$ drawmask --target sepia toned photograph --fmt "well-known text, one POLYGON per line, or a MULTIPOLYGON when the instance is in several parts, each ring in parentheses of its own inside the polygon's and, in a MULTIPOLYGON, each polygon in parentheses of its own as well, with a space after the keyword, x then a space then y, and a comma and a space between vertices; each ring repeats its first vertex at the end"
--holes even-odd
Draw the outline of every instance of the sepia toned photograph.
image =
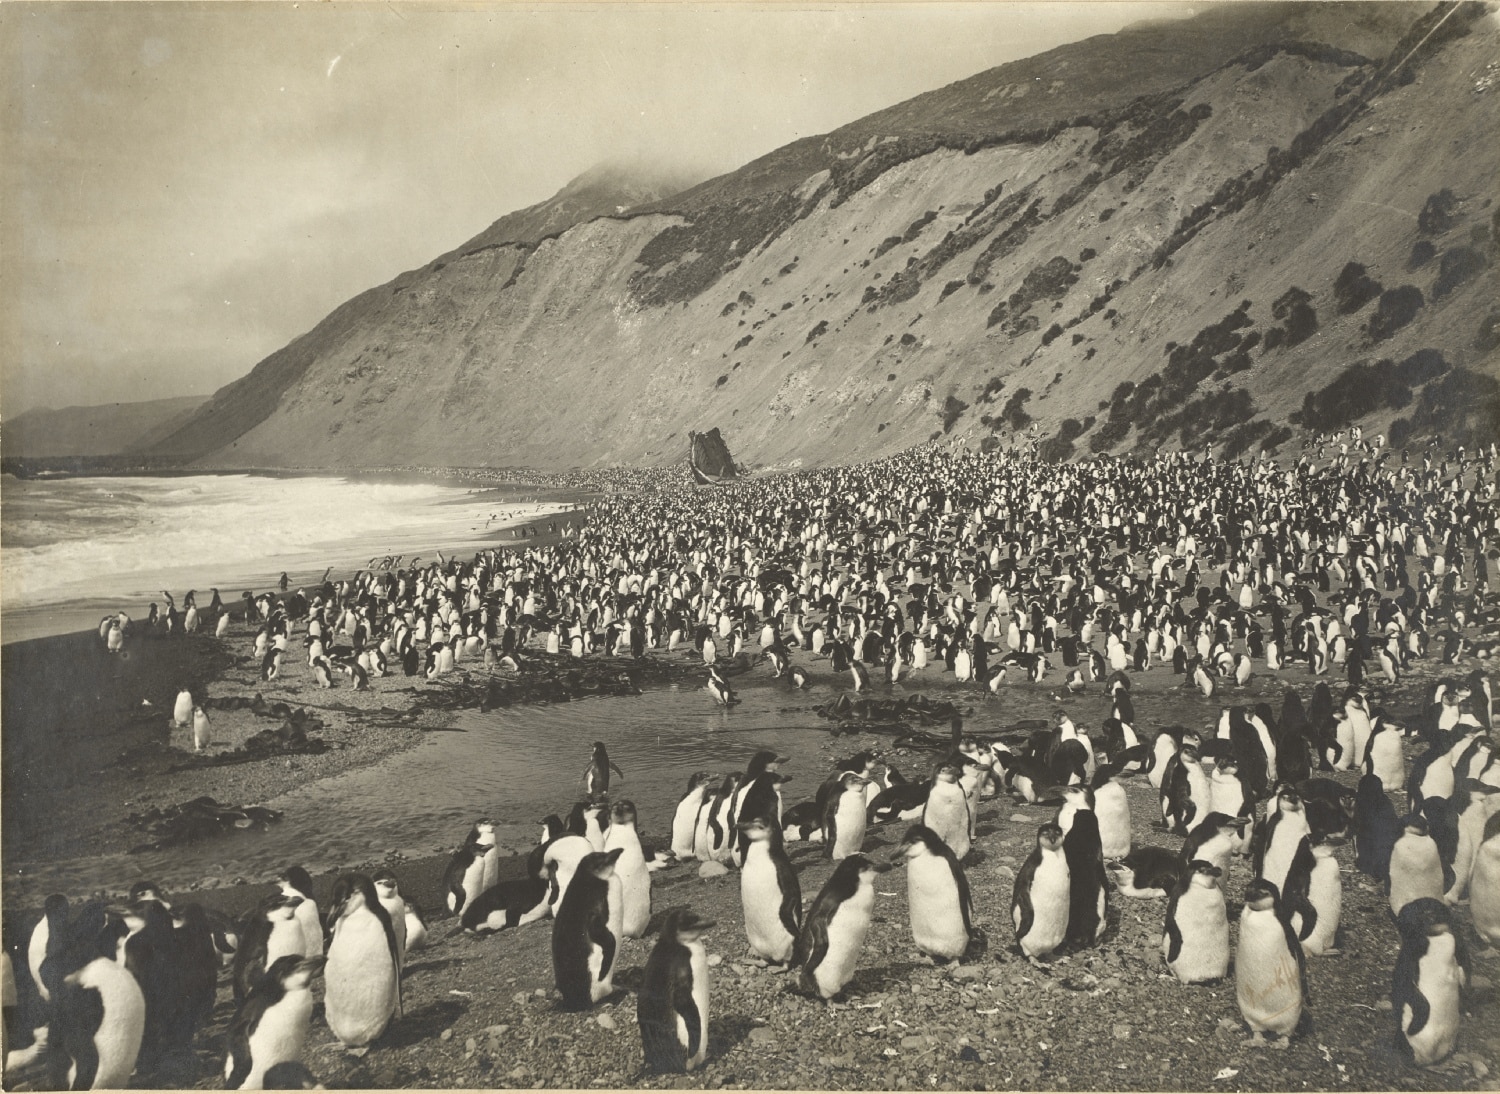
POLYGON ((1500 637, 1500 4, 1484 0, 1131 0, 586 3, 5 0, 0 13, 0 1073, 4 1089, 1500 1090, 1500 764, 1493 697, 1500 637))

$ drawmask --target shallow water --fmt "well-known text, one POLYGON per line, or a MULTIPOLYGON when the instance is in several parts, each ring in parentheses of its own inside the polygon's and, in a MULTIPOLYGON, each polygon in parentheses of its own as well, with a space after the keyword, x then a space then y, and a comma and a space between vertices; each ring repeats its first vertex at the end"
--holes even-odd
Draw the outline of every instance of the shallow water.
POLYGON ((299 584, 316 580, 330 564, 339 575, 367 565, 372 554, 432 554, 492 543, 508 512, 533 516, 559 511, 563 505, 523 503, 516 491, 484 491, 438 482, 396 483, 324 477, 233 475, 90 477, 29 480, 6 476, 0 491, 0 577, 3 586, 0 620, 6 642, 94 627, 104 613, 123 610, 139 619, 166 588, 177 597, 192 587, 206 606, 208 589, 217 586, 226 602, 245 589, 267 588, 284 570, 299 584))

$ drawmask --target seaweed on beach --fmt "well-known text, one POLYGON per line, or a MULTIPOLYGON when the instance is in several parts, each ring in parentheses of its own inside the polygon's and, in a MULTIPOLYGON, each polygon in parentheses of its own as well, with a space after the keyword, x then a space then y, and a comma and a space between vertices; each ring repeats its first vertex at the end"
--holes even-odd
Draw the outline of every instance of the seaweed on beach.
POLYGON ((260 806, 235 807, 223 805, 211 797, 204 796, 163 809, 155 808, 126 817, 129 823, 155 837, 151 842, 131 848, 130 854, 162 850, 240 829, 265 829, 282 818, 282 812, 260 806))
POLYGON ((327 741, 308 734, 323 728, 323 721, 301 709, 292 712, 277 728, 263 730, 247 738, 238 749, 225 752, 193 756, 168 768, 167 773, 231 765, 252 762, 274 756, 305 755, 318 755, 329 751, 331 747, 327 741))
POLYGON ((934 701, 920 695, 896 699, 861 698, 855 701, 845 694, 815 710, 819 717, 835 723, 835 733, 846 732, 855 727, 868 731, 884 729, 910 734, 912 723, 923 725, 951 724, 962 716, 955 703, 945 701, 934 701))

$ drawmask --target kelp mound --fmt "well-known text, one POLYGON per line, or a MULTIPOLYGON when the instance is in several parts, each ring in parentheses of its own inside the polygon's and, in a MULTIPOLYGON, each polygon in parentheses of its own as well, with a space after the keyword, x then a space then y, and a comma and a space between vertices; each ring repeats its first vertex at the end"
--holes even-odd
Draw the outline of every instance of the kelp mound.
POLYGON ((162 809, 155 808, 127 817, 127 822, 153 836, 153 841, 131 848, 132 854, 166 849, 239 829, 264 829, 283 817, 279 811, 260 806, 237 807, 222 805, 211 797, 205 796, 162 809))
POLYGON ((329 751, 330 744, 321 738, 309 735, 324 728, 324 722, 300 708, 288 713, 280 726, 263 730, 247 738, 237 749, 219 753, 195 755, 168 768, 168 773, 251 762, 273 756, 300 755, 317 755, 329 751))

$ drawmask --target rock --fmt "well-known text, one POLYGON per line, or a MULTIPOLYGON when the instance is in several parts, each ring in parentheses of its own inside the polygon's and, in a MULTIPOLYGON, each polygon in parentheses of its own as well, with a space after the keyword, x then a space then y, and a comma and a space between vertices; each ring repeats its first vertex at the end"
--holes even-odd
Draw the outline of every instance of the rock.
POLYGON ((1490 1071, 1489 1067, 1481 1060, 1477 1059, 1472 1059, 1470 1065, 1477 1079, 1482 1080, 1488 1076, 1490 1071))
POLYGON ((949 975, 954 979, 965 980, 981 979, 984 975, 984 969, 977 965, 959 965, 952 968, 949 975))
POLYGON ((478 1045, 476 1039, 471 1037, 466 1040, 465 1045, 465 1050, 466 1054, 471 1055, 477 1050, 478 1045))
POLYGON ((440 1040, 445 1042, 451 1040, 453 1036, 453 1032, 452 1028, 447 1028, 442 1031, 440 1035, 440 1040))
POLYGON ((530 993, 522 991, 524 992, 518 992, 513 995, 512 1000, 516 1005, 524 1005, 530 997, 530 993))
POLYGON ((706 964, 710 967, 717 967, 722 964, 723 958, 721 954, 714 953, 707 956, 706 964))
POLYGON ((757 1027, 750 1030, 748 1035, 748 1039, 752 1044, 765 1045, 774 1042, 775 1036, 773 1032, 768 1028, 764 1027, 757 1027))
POLYGON ((1375 1007, 1377 1011, 1386 1012, 1391 1012, 1393 1009, 1393 1005, 1390 999, 1384 998, 1377 1001, 1375 1007))
POLYGON ((613 1030, 617 1028, 616 1020, 610 1014, 600 1014, 595 1019, 598 1025, 607 1030, 613 1030))
POLYGON ((730 870, 723 863, 711 861, 708 861, 701 864, 698 871, 698 876, 705 879, 721 877, 727 874, 730 870))
POLYGON ((1020 823, 1025 823, 1032 819, 1023 813, 1015 813, 1008 818, 1011 822, 1020 823))
POLYGON ((900 1047, 904 1050, 919 1050, 925 1047, 927 1043, 927 1039, 924 1035, 916 1034, 903 1037, 900 1043, 900 1047))
POLYGON ((488 1036, 495 1038, 502 1036, 509 1031, 510 1027, 508 1024, 500 1024, 487 1027, 483 1032, 488 1036))
POLYGON ((1112 1028, 1112 1032, 1115 1039, 1121 1041, 1126 1041, 1130 1039, 1133 1031, 1130 1025, 1122 1023, 1115 1023, 1112 1028))

